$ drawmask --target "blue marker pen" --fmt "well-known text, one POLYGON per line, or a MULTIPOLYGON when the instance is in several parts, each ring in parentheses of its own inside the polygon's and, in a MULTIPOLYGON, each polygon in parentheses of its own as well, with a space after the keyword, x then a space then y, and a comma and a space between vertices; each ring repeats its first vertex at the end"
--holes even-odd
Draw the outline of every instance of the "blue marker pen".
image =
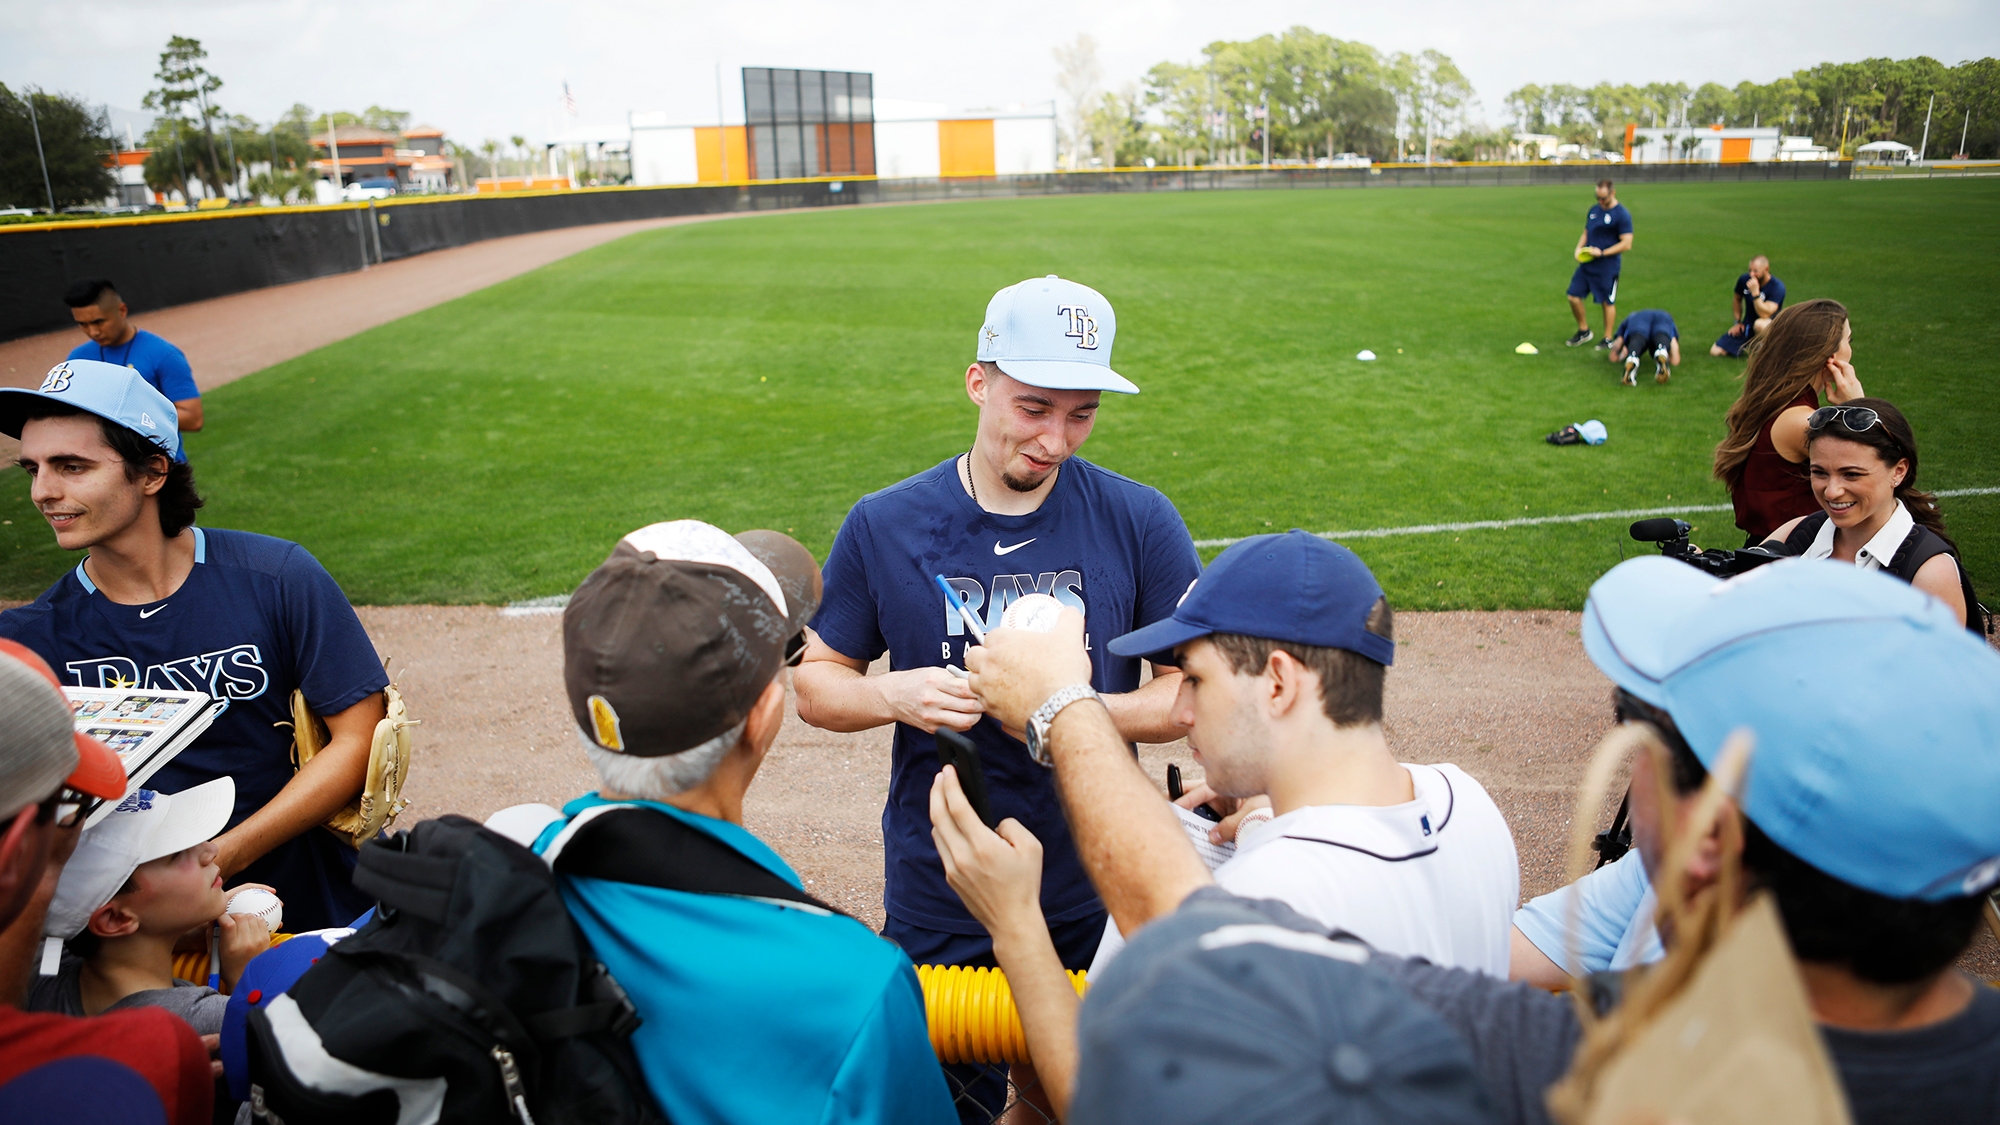
POLYGON ((984 646, 985 642, 984 631, 976 616, 968 607, 958 591, 953 588, 943 575, 934 575, 937 584, 943 591, 948 602, 955 607, 978 643, 984 646))

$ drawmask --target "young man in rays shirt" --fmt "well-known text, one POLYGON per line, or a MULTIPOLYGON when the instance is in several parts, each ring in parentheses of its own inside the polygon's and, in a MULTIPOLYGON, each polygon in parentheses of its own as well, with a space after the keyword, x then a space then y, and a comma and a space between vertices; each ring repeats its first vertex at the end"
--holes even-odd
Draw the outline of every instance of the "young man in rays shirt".
POLYGON ((795 683, 800 717, 823 730, 857 731, 895 723, 890 791, 884 817, 886 934, 920 964, 993 965, 991 940, 948 885, 931 833, 928 790, 940 766, 933 734, 940 726, 967 733, 979 751, 994 816, 1016 818, 1045 844, 1042 907, 1065 966, 1086 969, 1104 929, 1105 914, 1066 828, 1051 772, 982 713, 982 706, 955 671, 975 640, 934 579, 941 575, 989 629, 998 627, 1008 603, 1028 593, 1047 593, 1085 614, 1095 687, 1129 742, 1167 742, 1186 733, 1169 717, 1181 674, 1162 665, 1142 688, 1139 661, 1106 652, 1109 640, 1168 616, 1201 569, 1187 527, 1164 494, 1073 456, 1091 434, 1102 391, 1134 395, 1140 389, 1109 366, 1117 322, 1109 301, 1086 286, 1051 275, 1004 288, 991 299, 964 387, 979 413, 972 449, 859 501, 842 524, 824 569, 825 591, 795 683), (869 663, 887 651, 891 670, 868 676, 869 663))
POLYGON ((201 501, 179 439, 174 404, 129 367, 74 359, 52 369, 37 389, 0 389, 0 432, 21 439, 20 465, 32 479, 30 496, 65 549, 89 554, 33 603, 0 614, 0 634, 38 653, 68 685, 203 691, 228 703, 209 728, 147 783, 150 788, 174 794, 227 774, 235 779, 236 801, 217 855, 226 882, 271 884, 284 902, 286 923, 295 932, 346 924, 373 904, 351 885, 355 849, 317 825, 353 800, 362 788, 374 726, 384 717, 386 675, 355 613, 329 574, 298 544, 259 535, 193 526, 201 501), (290 697, 296 689, 325 721, 332 741, 294 776, 290 750, 290 697))

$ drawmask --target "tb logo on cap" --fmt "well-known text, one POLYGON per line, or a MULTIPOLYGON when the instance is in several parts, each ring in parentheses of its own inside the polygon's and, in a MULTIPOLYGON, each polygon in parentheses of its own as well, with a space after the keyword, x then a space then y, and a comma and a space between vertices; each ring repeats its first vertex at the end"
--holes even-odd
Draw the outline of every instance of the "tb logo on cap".
POLYGON ((1064 336, 1077 340, 1077 349, 1094 350, 1098 347, 1097 336, 1098 326, 1096 320, 1089 315, 1085 306, 1077 305, 1065 305, 1058 308, 1058 313, 1067 317, 1069 321, 1069 327, 1064 336))
POLYGON ((39 389, 43 393, 59 393, 67 390, 71 381, 72 373, 67 363, 62 363, 51 369, 47 374, 39 389))

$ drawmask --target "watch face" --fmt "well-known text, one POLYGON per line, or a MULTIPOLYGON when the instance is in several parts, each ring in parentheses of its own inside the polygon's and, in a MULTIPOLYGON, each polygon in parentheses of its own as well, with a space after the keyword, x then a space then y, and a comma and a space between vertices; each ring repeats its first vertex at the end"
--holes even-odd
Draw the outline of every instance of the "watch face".
POLYGON ((1026 743, 1031 759, 1040 765, 1047 766, 1052 764, 1043 745, 1047 723, 1032 718, 1028 724, 1026 734, 1026 743))

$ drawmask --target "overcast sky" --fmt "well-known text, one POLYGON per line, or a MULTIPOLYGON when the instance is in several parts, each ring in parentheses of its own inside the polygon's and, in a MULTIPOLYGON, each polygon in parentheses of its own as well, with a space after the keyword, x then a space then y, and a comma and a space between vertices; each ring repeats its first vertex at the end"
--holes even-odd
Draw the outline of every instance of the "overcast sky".
POLYGON ((695 3, 624 0, 94 0, 84 3, 0 0, 0 82, 66 92, 118 107, 138 109, 168 36, 181 33, 204 42, 227 109, 267 122, 292 104, 359 111, 372 103, 403 110, 465 142, 520 133, 536 140, 568 126, 558 106, 565 79, 578 102, 577 127, 622 132, 627 111, 665 110, 674 121, 713 121, 717 108, 716 64, 722 65, 722 101, 731 120, 741 119, 740 67, 748 65, 872 71, 879 97, 974 106, 1055 98, 1052 47, 1086 32, 1096 37, 1108 83, 1135 81, 1158 60, 1192 61, 1211 40, 1249 38, 1298 24, 1390 51, 1438 48, 1454 58, 1479 92, 1484 118, 1498 125, 1503 95, 1526 82, 1763 81, 1818 62, 1928 54, 1949 64, 2000 53, 2000 3, 1995 0, 1833 0, 1776 9, 1732 0, 1540 0, 1417 0, 1328 3, 1257 0, 1199 3, 1152 0, 964 4, 764 2, 695 3))

